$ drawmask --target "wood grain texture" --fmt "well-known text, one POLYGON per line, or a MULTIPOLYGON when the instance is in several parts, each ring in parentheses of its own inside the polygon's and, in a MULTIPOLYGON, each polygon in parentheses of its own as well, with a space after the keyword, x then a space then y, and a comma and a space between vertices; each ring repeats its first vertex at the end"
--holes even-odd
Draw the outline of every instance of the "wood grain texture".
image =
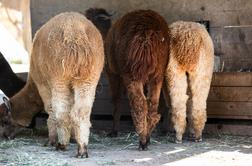
POLYGON ((220 136, 222 134, 234 135, 247 136, 252 136, 252 125, 248 125, 230 124, 221 124, 221 121, 220 124, 206 124, 204 131, 204 133, 205 133, 213 135, 218 135, 220 136))
POLYGON ((213 76, 211 86, 223 86, 240 87, 252 87, 252 72, 217 72, 213 74, 213 76))
MULTIPOLYGON (((209 93, 208 100, 209 101, 221 101, 225 102, 230 101, 249 102, 252 102, 252 87, 222 87, 212 86, 209 93)), ((102 91, 96 94, 96 99, 99 100, 104 100, 111 99, 110 95, 110 90, 108 86, 103 86, 102 89, 102 91)), ((125 93, 122 97, 123 100, 127 99, 127 95, 125 93)))
POLYGON ((207 105, 207 112, 208 118, 215 118, 232 119, 252 119, 252 102, 208 102, 207 105))
POLYGON ((211 87, 208 98, 208 101, 218 101, 227 102, 231 101, 238 102, 252 102, 252 87, 211 87))

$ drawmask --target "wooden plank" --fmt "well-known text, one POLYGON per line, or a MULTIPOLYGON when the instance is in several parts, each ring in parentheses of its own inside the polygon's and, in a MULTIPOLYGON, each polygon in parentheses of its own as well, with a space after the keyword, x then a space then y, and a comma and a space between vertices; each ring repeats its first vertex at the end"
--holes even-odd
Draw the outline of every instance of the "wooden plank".
MULTIPOLYGON (((93 129, 98 130, 96 129, 100 130, 104 130, 109 131, 112 129, 112 122, 113 124, 112 120, 91 120, 92 126, 93 129)), ((126 132, 134 131, 134 126, 132 121, 120 121, 119 132, 121 131, 126 132)))
POLYGON ((217 72, 213 74, 213 76, 211 86, 222 86, 243 87, 251 87, 252 85, 252 72, 217 72))
MULTIPOLYGON (((243 72, 245 73, 215 73, 213 77, 212 86, 210 90, 209 96, 208 99, 210 101, 252 101, 252 73, 247 73, 243 72)), ((96 93, 98 94, 95 96, 99 99, 109 99, 111 98, 111 94, 110 89, 108 85, 102 83, 102 90, 96 93)), ((123 95, 121 99, 127 99, 127 95, 123 95)))
POLYGON ((234 119, 252 119, 252 102, 208 102, 207 105, 207 113, 209 118, 217 118, 234 119))
POLYGON ((220 123, 218 124, 206 124, 205 128, 203 132, 204 133, 210 134, 212 135, 216 135, 220 136, 222 134, 234 135, 247 136, 252 136, 252 125, 248 125, 230 124, 224 124, 220 123))
POLYGON ((208 118, 217 119, 228 119, 239 120, 237 119, 242 120, 252 120, 252 116, 250 115, 239 115, 241 116, 237 115, 229 115, 215 114, 211 114, 207 116, 208 118))
POLYGON ((227 102, 231 101, 244 102, 252 102, 252 87, 211 87, 208 98, 208 101, 222 101, 227 102))
MULTIPOLYGON (((219 123, 213 124, 209 124, 207 123, 204 129, 203 134, 203 138, 204 136, 204 134, 209 134, 217 136, 221 136, 223 134, 233 135, 248 136, 252 136, 252 125, 246 124, 227 124, 220 122, 219 123)), ((100 120, 93 120, 92 123, 92 127, 95 129, 110 131, 112 127, 112 121, 100 120)), ((132 121, 121 121, 120 123, 119 132, 130 132, 135 131, 134 128, 132 121)), ((174 131, 172 127, 170 127, 168 131, 169 133, 173 133, 174 131)), ((157 125, 156 129, 157 129, 163 126, 160 125, 157 125)), ((188 133, 188 128, 185 133, 185 138, 188 133)))
MULTIPOLYGON (((212 87, 209 96, 208 100, 208 104, 209 116, 210 114, 215 117, 219 115, 219 116, 223 118, 226 116, 232 116, 236 119, 240 118, 245 119, 251 119, 250 115, 252 115, 252 87, 212 87)), ((108 93, 108 89, 104 88, 103 90, 104 90, 102 94, 97 95, 97 97, 94 104, 93 111, 96 114, 112 114, 113 105, 112 104, 110 100, 110 96, 106 93, 108 93)), ((126 115, 130 114, 130 109, 126 95, 122 100, 121 106, 122 110, 122 113, 126 115)))
MULTIPOLYGON (((92 114, 95 115, 112 115, 113 109, 113 105, 110 100, 95 100, 94 104, 93 105, 92 114)), ((121 109, 122 115, 130 115, 130 107, 128 101, 129 100, 122 100, 121 103, 121 109)))
MULTIPOLYGON (((212 79, 211 86, 221 86, 242 87, 251 87, 252 85, 252 72, 215 72, 212 79)), ((102 73, 100 80, 100 81, 103 86, 107 86, 109 85, 106 77, 104 73, 102 73)))
MULTIPOLYGON (((112 115, 113 109, 113 105, 111 101, 109 100, 104 100, 96 99, 93 105, 92 112, 93 115, 112 115)), ((129 105, 129 101, 125 99, 121 100, 121 109, 122 115, 130 115, 130 111, 131 109, 129 105)), ((168 111, 168 109, 165 105, 164 101, 161 100, 159 104, 159 112, 164 112, 168 111)))
MULTIPOLYGON (((211 87, 208 98, 208 101, 232 101, 247 102, 251 102, 252 100, 252 87, 217 87, 213 86, 215 87, 211 87)), ((96 99, 103 99, 101 100, 111 99, 111 97, 110 90, 108 86, 102 86, 102 90, 98 92, 97 90, 96 99)), ((127 98, 126 94, 122 96, 122 99, 127 99, 127 98)))

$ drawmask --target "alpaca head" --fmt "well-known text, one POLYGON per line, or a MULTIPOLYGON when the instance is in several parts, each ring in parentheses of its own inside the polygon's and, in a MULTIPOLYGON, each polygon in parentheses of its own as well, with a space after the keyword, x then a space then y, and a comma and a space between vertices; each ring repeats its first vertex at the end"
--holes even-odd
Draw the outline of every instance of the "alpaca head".
POLYGON ((104 39, 105 39, 106 36, 110 27, 111 27, 111 17, 113 14, 108 13, 105 9, 99 8, 91 8, 87 10, 86 9, 85 15, 97 28, 101 33, 104 39))
POLYGON ((0 107, 0 129, 0 135, 1 135, 9 139, 13 139, 18 131, 19 131, 21 126, 16 123, 12 117, 11 113, 12 109, 11 110, 11 105, 10 101, 6 98, 4 96, 3 101, 5 102, 1 104, 0 107))

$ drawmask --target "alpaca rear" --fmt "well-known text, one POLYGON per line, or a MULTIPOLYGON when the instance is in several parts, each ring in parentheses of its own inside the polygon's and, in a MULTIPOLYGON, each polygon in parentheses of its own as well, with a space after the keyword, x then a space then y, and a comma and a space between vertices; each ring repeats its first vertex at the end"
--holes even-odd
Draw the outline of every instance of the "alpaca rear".
MULTIPOLYGON (((11 112, 11 116, 6 117, 0 116, 0 124, 3 119, 8 119, 9 117, 8 123, 5 123, 4 128, 4 135, 10 138, 15 136, 16 132, 12 132, 11 128, 15 128, 15 126, 18 128, 28 126, 31 122, 33 117, 39 112, 43 110, 44 105, 42 101, 36 86, 29 74, 25 87, 25 83, 25 82, 20 80, 11 69, 8 63, 4 58, 0 52, 0 65, 3 65, 3 69, 0 73, 3 77, 0 81, 0 88, 10 97, 17 92, 19 93, 9 100, 12 106, 11 112), (13 89, 12 84, 5 84, 6 80, 7 81, 15 82, 16 88, 13 89), (22 88, 24 86, 24 88, 19 92, 18 91, 22 88)), ((98 8, 91 8, 87 10, 85 14, 87 18, 94 22, 94 23, 100 29, 105 37, 109 27, 111 25, 110 14, 108 14, 106 10, 98 8)), ((78 53, 75 51, 76 47, 72 41, 72 49, 69 49, 69 54, 78 53)), ((56 133, 55 128, 49 128, 49 130, 53 130, 48 133, 56 133)), ((65 59, 62 63, 65 70, 66 68, 65 59)), ((5 104, 1 105, 0 112, 5 112, 1 108, 3 108, 5 104)), ((52 120, 48 119, 48 123, 54 123, 54 120, 52 120)), ((50 109, 51 105, 46 105, 45 108, 50 109)), ((47 91, 45 89, 40 91, 47 91)), ((55 136, 48 136, 51 137, 57 137, 55 136)), ((7 112, 4 114, 8 115, 7 112)), ((47 97, 50 98, 50 95, 47 97)))
POLYGON ((163 37, 161 33, 160 34, 152 30, 147 30, 149 31, 145 31, 145 33, 141 34, 136 34, 133 39, 129 42, 129 51, 124 68, 122 69, 124 74, 128 74, 134 80, 141 80, 145 81, 149 78, 146 77, 155 72, 158 61, 158 57, 162 50, 157 49, 160 44, 161 46, 162 39, 163 37), (142 74, 145 73, 144 75, 142 74))
POLYGON ((124 88, 127 89, 130 105, 132 109, 131 112, 136 131, 139 135, 139 150, 146 150, 150 140, 150 136, 160 118, 160 116, 157 111, 159 101, 160 91, 162 85, 164 74, 168 59, 169 31, 168 27, 164 19, 160 15, 153 11, 149 10, 138 10, 127 14, 120 19, 113 25, 108 34, 105 44, 107 60, 106 73, 107 73, 112 93, 112 98, 114 105, 113 120, 113 130, 111 133, 112 136, 116 135, 118 129, 120 117, 120 111, 119 107, 121 92, 124 88), (144 93, 144 86, 148 87, 148 92, 147 97, 144 93))
POLYGON ((166 71, 166 81, 170 96, 172 111, 171 109, 172 120, 176 134, 175 142, 180 143, 182 142, 182 138, 186 125, 186 117, 188 113, 188 119, 190 132, 196 142, 201 141, 202 137, 202 133, 206 120, 206 102, 208 95, 213 71, 214 57, 214 50, 212 41, 204 26, 197 23, 178 21, 170 25, 172 39, 170 45, 170 57, 166 71), (187 109, 186 105, 188 100, 187 89, 189 86, 190 93, 189 108, 187 109))
POLYGON ((73 129, 75 138, 78 144, 78 152, 77 156, 88 156, 87 149, 90 125, 90 116, 95 94, 96 87, 102 70, 103 69, 104 57, 103 43, 101 35, 92 23, 80 14, 71 12, 69 13, 63 13, 56 16, 50 20, 36 33, 33 45, 31 60, 30 77, 34 80, 44 104, 45 109, 49 116, 47 123, 49 132, 49 142, 53 145, 58 141, 57 149, 64 150, 69 141, 72 129, 73 129))

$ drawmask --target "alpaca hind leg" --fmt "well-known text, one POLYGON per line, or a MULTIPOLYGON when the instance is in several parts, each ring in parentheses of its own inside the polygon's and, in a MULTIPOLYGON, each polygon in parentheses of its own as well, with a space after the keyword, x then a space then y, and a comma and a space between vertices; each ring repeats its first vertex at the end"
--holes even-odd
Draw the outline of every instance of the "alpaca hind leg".
POLYGON ((55 114, 52 110, 51 98, 52 98, 51 92, 49 88, 43 85, 39 84, 37 85, 39 93, 43 102, 45 111, 47 112, 49 116, 47 120, 48 131, 49 137, 49 144, 53 146, 56 145, 57 136, 56 125, 56 121, 55 114))
POLYGON ((194 73, 196 74, 189 74, 189 84, 191 92, 192 97, 190 106, 189 119, 191 125, 191 129, 194 134, 195 143, 196 142, 202 141, 202 130, 204 129, 205 123, 207 119, 206 110, 206 102, 208 95, 210 87, 211 78, 211 74, 210 76, 205 75, 205 72, 202 76, 201 73, 197 73, 199 74, 194 73))
POLYGON ((185 131, 186 123, 186 105, 188 97, 186 93, 187 91, 187 78, 185 72, 183 72, 174 68, 175 69, 170 69, 168 73, 167 71, 167 75, 168 81, 167 81, 170 93, 171 107, 172 122, 176 133, 176 137, 175 142, 178 143, 182 143, 182 137, 185 131))
POLYGON ((48 131, 49 143, 51 146, 55 146, 57 142, 57 135, 56 124, 56 120, 55 115, 52 111, 50 114, 49 112, 49 116, 47 120, 48 131))
POLYGON ((132 110, 131 111, 132 118, 135 126, 136 132, 138 133, 139 137, 139 150, 147 150, 147 112, 148 114, 147 109, 148 109, 147 105, 147 101, 143 91, 143 84, 139 82, 129 82, 124 80, 127 88, 130 105, 132 110))
POLYGON ((150 143, 150 137, 152 132, 156 125, 159 121, 160 119, 160 115, 158 112, 158 108, 160 95, 163 79, 164 78, 156 78, 156 79, 151 81, 148 87, 148 114, 147 118, 148 130, 147 139, 147 143, 150 143))
POLYGON ((76 157, 81 156, 83 159, 84 155, 87 159, 88 155, 87 148, 88 143, 91 124, 90 121, 90 117, 91 111, 95 96, 95 92, 97 83, 92 84, 90 83, 86 83, 88 84, 74 85, 74 104, 70 114, 71 118, 72 125, 74 132, 75 138, 78 145, 78 149, 76 157))
POLYGON ((113 124, 112 131, 107 135, 110 137, 116 137, 118 135, 118 131, 120 123, 121 111, 120 107, 122 88, 122 81, 119 75, 111 74, 112 73, 107 73, 110 87, 112 98, 112 102, 114 107, 113 110, 113 124))
MULTIPOLYGON (((60 81, 54 81, 54 82, 52 90, 52 110, 55 115, 56 124, 56 128, 58 137, 58 142, 57 149, 64 150, 66 149, 66 145, 69 143, 70 135, 70 130, 71 128, 69 118, 69 114, 71 107, 71 102, 70 104, 71 98, 71 93, 69 87, 65 82, 64 80, 60 81)), ((53 118, 51 122, 55 123, 53 118)))
MULTIPOLYGON (((191 97, 188 99, 187 106, 187 111, 188 125, 189 134, 188 137, 189 140, 193 140, 195 139, 195 135, 193 126, 192 121, 193 123, 192 116, 192 99, 191 97)), ((189 92, 189 96, 191 96, 191 92, 190 94, 189 92)))

